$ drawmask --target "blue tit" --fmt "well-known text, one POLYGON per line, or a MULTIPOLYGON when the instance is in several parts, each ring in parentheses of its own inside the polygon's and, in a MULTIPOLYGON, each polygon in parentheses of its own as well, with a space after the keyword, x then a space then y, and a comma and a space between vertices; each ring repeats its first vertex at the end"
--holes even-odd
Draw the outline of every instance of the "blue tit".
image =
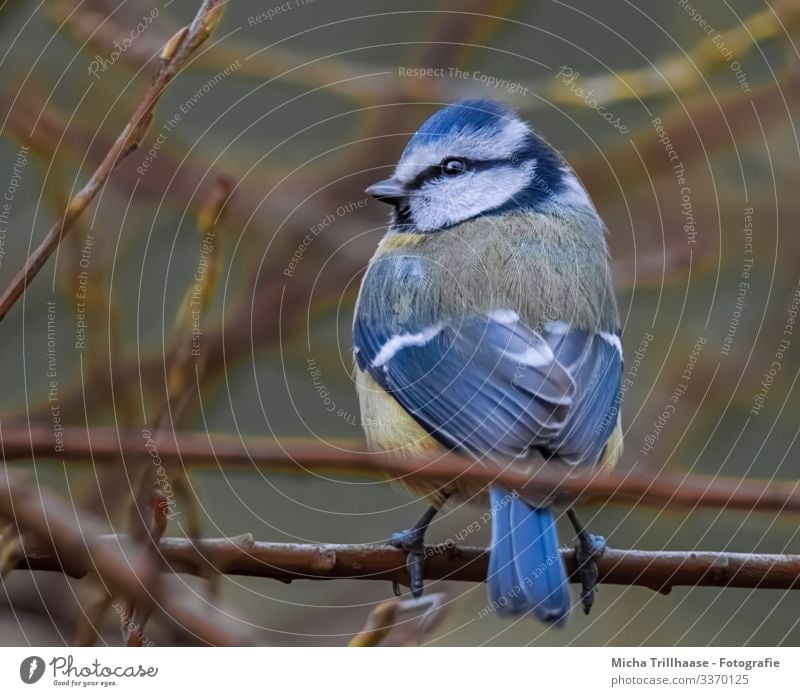
MULTIPOLYGON (((367 193, 392 206, 390 225, 370 262, 360 288, 353 328, 357 388, 368 447, 398 457, 426 456, 448 451, 460 452, 485 466, 534 472, 535 467, 590 468, 599 473, 614 466, 621 452, 620 387, 623 362, 619 320, 603 223, 582 184, 564 159, 509 108, 491 100, 466 100, 436 111, 409 141, 391 177, 368 188, 367 193)), ((491 605, 500 615, 532 615, 548 623, 562 624, 571 609, 568 577, 560 555, 552 500, 527 498, 494 485, 489 489, 492 529, 488 582, 491 605)), ((423 535, 437 508, 451 495, 476 496, 456 485, 442 489, 419 489, 434 505, 416 526, 393 538, 406 549, 413 594, 422 593, 423 535)), ((594 561, 603 548, 603 538, 588 535, 570 509, 567 513, 577 530, 584 608, 590 608, 597 571, 594 561)))

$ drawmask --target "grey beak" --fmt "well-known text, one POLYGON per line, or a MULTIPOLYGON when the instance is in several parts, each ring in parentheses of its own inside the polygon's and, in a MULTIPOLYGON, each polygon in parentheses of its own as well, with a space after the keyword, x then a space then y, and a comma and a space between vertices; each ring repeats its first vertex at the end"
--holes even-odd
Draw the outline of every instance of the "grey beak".
POLYGON ((407 192, 401 182, 393 178, 390 178, 374 184, 366 189, 364 192, 382 202, 395 205, 407 196, 407 192))

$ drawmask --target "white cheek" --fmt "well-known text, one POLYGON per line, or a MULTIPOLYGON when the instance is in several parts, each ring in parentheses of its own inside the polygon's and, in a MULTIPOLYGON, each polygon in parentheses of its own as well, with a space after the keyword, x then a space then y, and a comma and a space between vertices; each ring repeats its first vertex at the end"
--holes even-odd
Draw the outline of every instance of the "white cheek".
POLYGON ((445 179, 426 185, 416 194, 411 202, 411 213, 416 227, 422 231, 433 231, 453 225, 498 207, 504 204, 522 191, 530 181, 531 167, 498 167, 477 173, 471 172, 445 179))

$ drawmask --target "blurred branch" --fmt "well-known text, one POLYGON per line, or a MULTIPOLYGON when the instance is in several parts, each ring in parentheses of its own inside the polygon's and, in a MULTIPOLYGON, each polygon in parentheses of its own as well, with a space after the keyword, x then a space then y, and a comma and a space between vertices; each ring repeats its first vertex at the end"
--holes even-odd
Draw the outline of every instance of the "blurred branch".
MULTIPOLYGON (((221 469, 256 466, 294 474, 388 476, 447 486, 457 479, 462 485, 482 488, 490 484, 501 485, 518 492, 552 496, 569 500, 578 499, 583 503, 608 501, 637 505, 692 508, 698 506, 742 510, 800 512, 800 482, 773 482, 681 473, 654 474, 641 471, 617 471, 602 475, 568 469, 562 471, 552 464, 530 474, 517 470, 478 463, 450 454, 433 460, 403 461, 355 451, 341 443, 339 447, 299 443, 281 443, 256 437, 245 442, 226 436, 187 432, 153 433, 153 439, 162 462, 187 466, 208 465, 221 469)), ((140 432, 100 428, 66 427, 63 432, 63 451, 55 452, 52 432, 45 428, 5 428, 0 435, 0 445, 6 461, 46 458, 67 461, 84 460, 93 464, 124 465, 126 459, 142 451, 144 446, 140 432)))
POLYGON ((204 0, 191 25, 183 28, 168 41, 161 52, 159 66, 150 85, 139 102, 125 127, 88 181, 81 190, 72 197, 61 217, 57 220, 0 297, 0 321, 4 318, 51 255, 77 219, 85 210, 103 186, 110 175, 125 156, 138 147, 152 120, 155 107, 167 86, 187 60, 210 35, 220 18, 223 7, 221 0, 204 0))
POLYGON ((419 646, 443 622, 452 603, 447 603, 447 594, 443 592, 434 592, 428 591, 421 598, 405 597, 395 597, 379 604, 371 611, 362 630, 349 641, 349 647, 373 647, 384 643, 391 632, 392 640, 387 644, 395 646, 419 646), (403 614, 417 614, 415 621, 411 617, 400 619, 403 614))
POLYGON ((25 557, 25 543, 20 534, 16 532, 14 525, 10 523, 0 534, 0 579, 4 578, 11 570, 15 568, 20 559, 25 557))
MULTIPOLYGON (((398 77, 395 66, 342 60, 349 52, 320 56, 285 48, 282 40, 266 45, 237 37, 235 41, 221 42, 192 62, 191 69, 215 72, 239 60, 242 66, 237 70, 239 77, 265 82, 276 80, 309 89, 325 87, 328 92, 367 105, 395 100, 455 100, 468 95, 473 89, 460 80, 409 80, 398 77)), ((494 3, 490 14, 480 13, 485 7, 484 0, 472 0, 468 3, 450 3, 454 9, 443 9, 426 14, 426 27, 431 27, 414 60, 419 65, 458 66, 491 35, 504 27, 504 18, 511 14, 520 0, 504 0, 494 3)), ((49 4, 46 16, 60 27, 64 25, 81 44, 85 43, 99 51, 108 52, 125 29, 118 18, 119 8, 114 2, 98 3, 103 9, 81 6, 62 1, 49 4)), ((160 28, 152 28, 120 55, 120 61, 137 70, 151 60, 155 47, 166 39, 165 20, 160 28)))
POLYGON ((207 363, 208 351, 201 350, 202 319, 211 302, 218 283, 220 264, 219 241, 217 237, 217 227, 223 216, 232 193, 234 184, 232 179, 226 176, 218 176, 213 187, 209 192, 198 214, 197 229, 200 242, 200 253, 196 272, 192 277, 179 307, 173 328, 175 347, 167 374, 165 405, 158 418, 157 428, 163 429, 179 419, 193 391, 196 381, 200 379, 207 363))
POLYGON ((713 71, 729 63, 731 54, 740 62, 757 44, 784 35, 800 25, 800 4, 793 0, 773 3, 771 7, 754 13, 731 29, 715 32, 713 37, 703 33, 703 39, 687 51, 664 57, 644 67, 579 78, 569 86, 563 82, 535 85, 534 92, 551 101, 572 106, 585 107, 587 93, 600 104, 609 104, 617 101, 646 99, 665 94, 680 93, 697 85, 713 71), (720 46, 730 51, 727 55, 720 46))
MULTIPOLYGON (((439 5, 431 14, 427 15, 422 28, 426 31, 425 41, 420 44, 413 63, 425 66, 464 66, 469 60, 471 55, 488 43, 491 36, 507 26, 506 22, 520 6, 520 0, 494 0, 488 13, 485 0, 448 0, 439 5)), ((399 93, 398 85, 392 88, 399 93)))
POLYGON ((390 632, 395 622, 397 614, 403 600, 398 596, 377 605, 370 613, 363 629, 350 640, 349 647, 377 647, 390 632))
MULTIPOLYGON (((242 637, 211 621, 201 612, 190 608, 182 599, 181 589, 173 582, 164 582, 158 567, 151 562, 145 548, 122 536, 109 536, 100 521, 86 515, 77 516, 78 510, 40 487, 27 484, 11 472, 0 472, 0 517, 12 521, 20 532, 33 534, 46 550, 42 552, 56 568, 73 575, 66 568, 80 568, 79 577, 93 572, 113 589, 159 611, 206 642, 215 645, 235 645, 243 643, 242 637)), ((27 547, 23 553, 31 554, 27 547)), ((27 565, 28 560, 19 561, 27 565)))
MULTIPOLYGON (((281 581, 351 579, 408 582, 404 551, 388 545, 303 544, 255 542, 249 534, 238 537, 196 540, 168 537, 162 538, 159 548, 171 570, 205 577, 211 572, 276 579, 281 581)), ((608 549, 598 563, 600 583, 644 587, 663 593, 679 586, 699 586, 777 589, 800 589, 800 556, 787 555, 692 551, 658 551, 608 549)), ((487 549, 440 544, 426 547, 425 577, 429 580, 485 582, 488 564, 487 549)), ((60 571, 78 579, 87 573, 87 565, 71 556, 59 558, 45 551, 31 551, 16 564, 21 569, 60 571)), ((572 582, 579 582, 573 549, 560 549, 572 582)), ((122 537, 110 535, 102 539, 101 546, 112 549, 127 541, 122 537)))
MULTIPOLYGON (((730 63, 721 45, 740 61, 758 44, 787 34, 800 24, 800 7, 795 0, 784 0, 754 13, 732 28, 720 31, 717 42, 703 31, 703 39, 687 50, 665 56, 644 67, 577 78, 570 86, 550 76, 533 81, 518 80, 525 89, 504 94, 504 100, 529 110, 543 107, 547 102, 576 107, 586 107, 582 94, 589 92, 598 104, 607 105, 617 101, 643 99, 690 89, 713 71, 730 63), (530 100, 528 93, 538 95, 542 99, 530 100)), ((271 46, 265 51, 261 45, 238 38, 234 45, 220 44, 197 60, 192 68, 216 71, 246 55, 239 76, 265 80, 277 79, 312 89, 325 85, 328 91, 364 104, 384 103, 392 99, 446 102, 474 96, 475 88, 469 81, 453 78, 404 78, 399 76, 395 66, 342 60, 340 55, 316 58, 278 46, 271 46)), ((519 3, 506 0, 494 4, 488 13, 483 2, 462 3, 434 14, 428 23, 433 27, 412 64, 427 67, 464 67, 468 52, 486 45, 488 33, 507 27, 506 17, 516 26, 512 13, 519 3)), ((122 32, 113 17, 87 9, 74 9, 70 3, 55 3, 48 12, 54 21, 66 23, 79 39, 106 50, 122 32)), ((122 59, 135 69, 145 65, 152 55, 153 37, 123 53, 122 59)), ((117 8, 109 2, 107 12, 112 13, 117 8)))
MULTIPOLYGON (((692 164, 702 174, 701 162, 711 155, 727 152, 732 148, 742 148, 761 134, 760 122, 771 131, 792 127, 792 116, 800 103, 800 62, 794 59, 777 81, 753 89, 751 93, 741 91, 731 92, 713 100, 703 99, 670 110, 662 119, 664 129, 687 170, 692 164)), ((606 151, 577 156, 572 162, 582 181, 594 198, 602 200, 611 195, 632 191, 654 178, 671 176, 671 164, 651 124, 646 124, 632 135, 629 142, 624 142, 606 151), (631 141, 636 148, 632 152, 631 141)), ((643 205, 631 212, 640 220, 640 213, 646 220, 647 214, 643 205)), ((652 197, 644 199, 652 207, 652 197)))

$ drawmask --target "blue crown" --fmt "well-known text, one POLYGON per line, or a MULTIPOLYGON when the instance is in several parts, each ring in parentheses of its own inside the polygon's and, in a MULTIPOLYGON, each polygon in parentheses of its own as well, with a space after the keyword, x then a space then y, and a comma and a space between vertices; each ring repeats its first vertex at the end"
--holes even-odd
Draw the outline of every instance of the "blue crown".
POLYGON ((406 150, 410 150, 413 146, 436 141, 450 136, 455 132, 461 133, 483 131, 488 135, 500 133, 510 122, 519 120, 514 111, 502 103, 488 99, 467 99, 442 108, 425 121, 410 141, 406 150))

